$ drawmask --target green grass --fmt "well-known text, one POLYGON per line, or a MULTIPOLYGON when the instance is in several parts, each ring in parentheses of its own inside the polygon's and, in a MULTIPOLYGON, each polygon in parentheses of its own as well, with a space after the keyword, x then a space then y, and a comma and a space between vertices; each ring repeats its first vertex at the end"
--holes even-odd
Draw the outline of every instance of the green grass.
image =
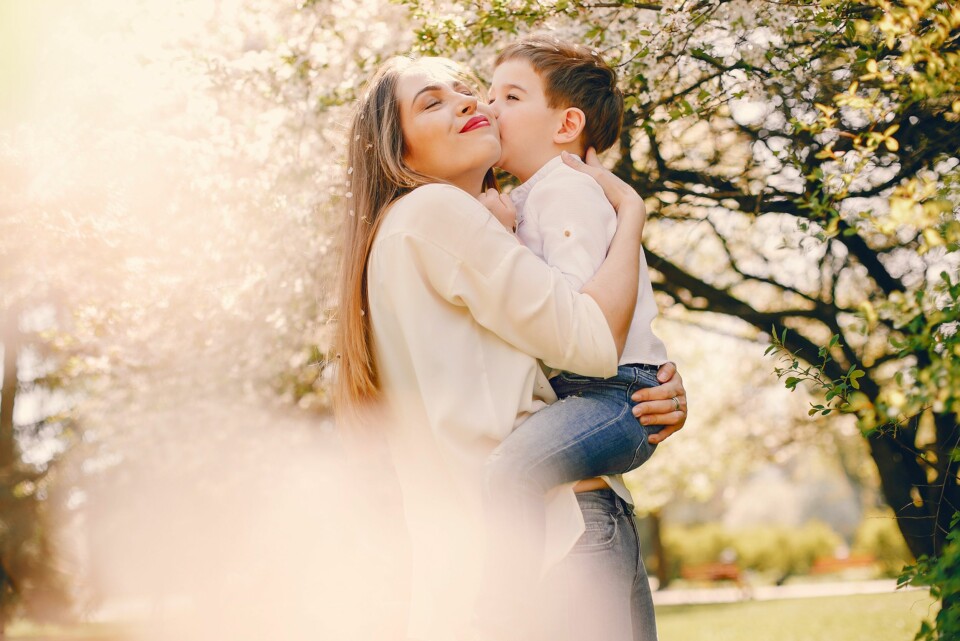
POLYGON ((726 604, 665 606, 656 608, 660 641, 909 641, 913 639, 922 619, 931 619, 936 613, 934 602, 924 591, 911 591, 888 594, 812 598, 771 601, 750 601, 726 604))

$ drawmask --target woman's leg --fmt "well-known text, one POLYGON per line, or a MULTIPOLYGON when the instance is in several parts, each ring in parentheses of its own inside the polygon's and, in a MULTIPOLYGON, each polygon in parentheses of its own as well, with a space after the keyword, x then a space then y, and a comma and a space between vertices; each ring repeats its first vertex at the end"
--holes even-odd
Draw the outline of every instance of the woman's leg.
POLYGON ((636 541, 637 559, 637 568, 630 596, 631 608, 631 617, 633 629, 633 641, 657 641, 657 632, 654 607, 648 575, 643 561, 641 548, 632 506, 630 506, 629 517, 629 524, 633 530, 633 537, 636 541))
POLYGON ((510 638, 508 630, 521 628, 516 621, 522 618, 522 605, 538 582, 544 545, 545 495, 551 489, 561 484, 602 475, 621 473, 634 468, 649 457, 654 447, 647 442, 648 432, 632 416, 630 395, 641 386, 650 386, 643 371, 633 367, 622 367, 617 377, 605 381, 561 374, 558 390, 566 397, 535 414, 514 431, 492 454, 484 468, 484 506, 487 523, 486 577, 479 607, 479 624, 493 636, 510 638))
MULTIPOLYGON (((546 492, 561 484, 603 475, 622 473, 635 468, 651 456, 655 448, 646 438, 658 426, 645 428, 633 417, 631 396, 638 388, 658 385, 655 367, 621 366, 617 376, 610 379, 594 379, 563 373, 552 382, 562 400, 536 413, 512 433, 492 454, 484 468, 484 505, 487 521, 486 577, 479 607, 481 627, 496 637, 511 638, 507 630, 521 628, 516 622, 522 618, 522 605, 539 580, 544 544, 546 492)), ((520 633, 512 638, 525 638, 520 633)))
POLYGON ((478 625, 485 635, 495 639, 526 639, 523 624, 530 598, 540 578, 544 545, 546 492, 559 485, 586 478, 625 471, 635 459, 637 448, 648 447, 644 430, 632 415, 623 390, 619 398, 614 394, 567 398, 539 411, 520 426, 494 451, 484 468, 484 508, 487 521, 487 544, 484 586, 478 608, 478 625))
POLYGON ((542 606, 539 611, 536 641, 656 641, 657 635, 652 599, 633 518, 632 507, 609 490, 577 494, 587 529, 569 555, 545 576, 542 586, 542 606))

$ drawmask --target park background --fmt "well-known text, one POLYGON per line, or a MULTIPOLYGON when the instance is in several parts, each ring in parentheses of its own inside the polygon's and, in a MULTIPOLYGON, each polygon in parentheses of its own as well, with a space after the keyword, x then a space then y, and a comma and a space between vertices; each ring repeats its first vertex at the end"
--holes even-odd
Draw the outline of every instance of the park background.
POLYGON ((958 631, 957 462, 960 350, 957 339, 960 146, 960 7, 934 1, 653 2, 357 0, 353 2, 234 0, 96 2, 3 0, 0 5, 0 300, 4 365, 0 417, 0 611, 10 638, 389 639, 403 610, 404 534, 388 471, 360 479, 345 467, 328 407, 338 222, 349 213, 350 172, 343 155, 349 108, 376 64, 398 51, 450 55, 489 79, 494 52, 519 34, 540 30, 587 44, 617 66, 628 105, 623 136, 603 160, 646 197, 650 216, 644 242, 662 315, 656 328, 679 365, 690 399, 690 419, 630 481, 643 520, 648 568, 664 593, 724 585, 726 606, 659 606, 662 639, 863 639, 951 638, 958 631), (913 591, 789 602, 748 600, 768 587, 819 586, 902 575, 913 591))

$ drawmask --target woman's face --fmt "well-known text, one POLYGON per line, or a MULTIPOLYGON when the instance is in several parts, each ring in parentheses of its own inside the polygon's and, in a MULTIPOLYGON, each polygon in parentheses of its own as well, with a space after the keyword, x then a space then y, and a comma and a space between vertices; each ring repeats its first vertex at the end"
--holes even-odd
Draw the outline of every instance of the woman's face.
POLYGON ((501 152, 497 122, 489 106, 478 98, 474 91, 440 61, 422 60, 402 73, 397 86, 401 125, 405 143, 404 160, 410 168, 422 174, 449 182, 474 195, 480 194, 484 175, 498 159, 501 152))

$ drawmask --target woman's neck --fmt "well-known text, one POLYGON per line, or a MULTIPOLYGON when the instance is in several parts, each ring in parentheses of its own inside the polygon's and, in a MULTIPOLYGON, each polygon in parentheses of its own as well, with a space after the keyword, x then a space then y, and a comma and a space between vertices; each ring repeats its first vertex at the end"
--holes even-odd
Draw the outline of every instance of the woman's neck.
POLYGON ((485 170, 478 175, 472 173, 450 178, 449 182, 476 198, 484 191, 484 178, 488 170, 485 170))

